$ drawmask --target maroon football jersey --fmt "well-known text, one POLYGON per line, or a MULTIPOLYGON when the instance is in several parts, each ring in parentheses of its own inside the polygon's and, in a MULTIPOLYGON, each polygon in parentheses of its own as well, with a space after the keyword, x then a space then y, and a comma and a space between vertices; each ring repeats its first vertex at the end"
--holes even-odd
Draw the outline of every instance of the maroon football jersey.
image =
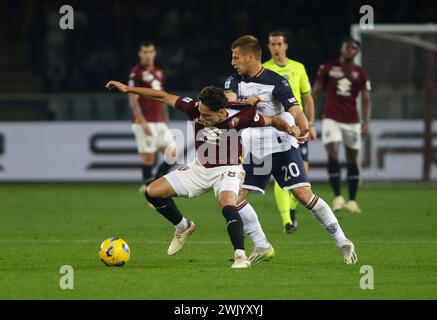
POLYGON ((344 68, 339 59, 328 62, 320 66, 317 75, 316 81, 326 90, 324 114, 323 117, 344 123, 360 123, 357 107, 356 99, 360 91, 371 91, 370 82, 367 75, 361 67, 354 65, 350 68, 344 68))
MULTIPOLYGON (((158 90, 162 90, 164 81, 163 72, 161 69, 155 67, 149 70, 138 63, 132 70, 129 77, 129 86, 133 86, 150 88, 158 90)), ((139 104, 143 115, 146 120, 150 122, 165 122, 165 118, 161 103, 157 101, 150 100, 140 96, 139 99, 139 104)), ((138 120, 133 116, 132 122, 137 122, 138 120)))
POLYGON ((200 113, 198 108, 201 101, 187 97, 179 97, 175 105, 176 109, 186 113, 189 119, 193 121, 195 142, 196 156, 197 160, 206 168, 242 164, 243 162, 241 139, 241 131, 246 128, 251 127, 263 127, 265 124, 264 117, 256 112, 256 107, 249 105, 245 108, 240 104, 241 110, 227 108, 228 114, 228 118, 222 122, 217 124, 213 127, 206 127, 199 121, 200 113))

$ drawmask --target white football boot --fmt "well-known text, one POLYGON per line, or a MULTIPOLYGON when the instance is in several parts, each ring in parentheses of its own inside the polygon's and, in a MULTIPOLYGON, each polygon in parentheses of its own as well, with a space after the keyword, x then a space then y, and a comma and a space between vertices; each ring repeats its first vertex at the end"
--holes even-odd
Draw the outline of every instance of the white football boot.
POLYGON ((343 256, 345 264, 355 264, 358 260, 354 245, 351 241, 347 239, 345 244, 340 248, 340 250, 343 256))
POLYGON ((275 251, 272 245, 268 245, 270 246, 268 248, 256 247, 253 250, 250 256, 249 257, 251 264, 255 264, 263 260, 268 260, 272 259, 275 255, 275 251))
POLYGON ((191 221, 189 221, 190 225, 189 226, 185 231, 181 232, 179 232, 175 231, 173 240, 172 241, 168 249, 168 255, 172 256, 176 254, 177 252, 181 251, 183 247, 186 240, 190 237, 192 233, 196 231, 196 229, 195 224, 191 221))
POLYGON ((248 268, 251 266, 251 263, 245 254, 243 255, 237 255, 235 252, 234 257, 234 262, 231 267, 231 268, 235 269, 248 268))
POLYGON ((345 204, 345 200, 343 196, 340 195, 340 196, 335 197, 332 203, 332 209, 335 213, 336 212, 344 208, 345 204))
POLYGON ((360 213, 362 212, 357 203, 355 200, 349 200, 346 205, 345 208, 347 210, 352 213, 360 213))

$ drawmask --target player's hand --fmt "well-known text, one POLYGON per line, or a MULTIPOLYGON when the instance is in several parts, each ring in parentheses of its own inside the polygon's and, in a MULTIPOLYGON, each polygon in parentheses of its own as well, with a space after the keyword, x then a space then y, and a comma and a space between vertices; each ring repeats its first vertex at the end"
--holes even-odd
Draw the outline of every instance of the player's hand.
POLYGON ((147 121, 141 121, 140 125, 141 125, 142 128, 146 135, 151 136, 153 135, 149 125, 147 121))
POLYGON ((369 131, 369 124, 367 123, 363 123, 361 127, 361 133, 362 137, 366 137, 368 135, 369 131))
POLYGON ((302 134, 297 138, 299 144, 303 144, 309 140, 310 136, 310 129, 307 129, 305 130, 304 131, 300 133, 302 134))
POLYGON ((297 140, 300 136, 301 132, 299 127, 295 126, 289 126, 287 129, 287 133, 292 136, 296 138, 297 140))
POLYGON ((114 81, 112 80, 107 83, 105 87, 110 90, 114 88, 115 88, 124 93, 126 93, 128 92, 127 88, 129 87, 124 84, 118 81, 114 81))
POLYGON ((247 99, 243 100, 242 102, 253 105, 255 105, 261 100, 258 96, 254 95, 250 95, 247 99))
POLYGON ((312 141, 316 141, 318 140, 317 136, 317 132, 314 126, 312 124, 309 129, 310 130, 309 133, 309 140, 312 141))

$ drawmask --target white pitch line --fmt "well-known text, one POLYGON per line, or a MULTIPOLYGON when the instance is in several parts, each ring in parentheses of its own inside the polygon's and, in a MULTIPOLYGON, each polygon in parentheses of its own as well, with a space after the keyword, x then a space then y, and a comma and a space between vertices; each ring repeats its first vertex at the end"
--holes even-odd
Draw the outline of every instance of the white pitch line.
MULTIPOLYGON (((70 240, 48 239, 0 239, 0 243, 13 244, 58 244, 62 243, 66 244, 73 243, 101 243, 101 240, 93 240, 89 239, 85 240, 74 239, 70 240)), ((404 240, 406 241, 398 240, 365 240, 361 241, 357 240, 353 240, 355 244, 437 244, 437 240, 404 240)), ((134 240, 128 241, 129 243, 150 244, 168 244, 171 239, 167 240, 134 240)), ((293 240, 292 244, 332 244, 334 241, 327 241, 322 240, 318 241, 306 240, 293 240)), ((193 240, 189 243, 198 244, 211 245, 215 245, 228 244, 228 241, 219 241, 197 240, 193 240)))

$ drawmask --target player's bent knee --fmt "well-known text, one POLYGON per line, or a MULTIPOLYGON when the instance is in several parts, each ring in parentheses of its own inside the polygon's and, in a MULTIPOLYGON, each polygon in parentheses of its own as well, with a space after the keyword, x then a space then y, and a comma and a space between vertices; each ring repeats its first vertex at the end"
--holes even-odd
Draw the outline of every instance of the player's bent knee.
POLYGON ((224 191, 220 193, 218 199, 220 206, 222 209, 227 206, 236 206, 237 199, 237 195, 234 192, 230 191, 224 191))
POLYGON ((242 189, 239 196, 237 200, 237 204, 240 204, 245 201, 250 193, 250 190, 244 189, 242 189))
POLYGON ((313 195, 313 193, 310 187, 306 186, 302 186, 304 187, 300 187, 293 189, 292 188, 292 193, 296 199, 297 199, 304 205, 306 205, 311 199, 313 195))

